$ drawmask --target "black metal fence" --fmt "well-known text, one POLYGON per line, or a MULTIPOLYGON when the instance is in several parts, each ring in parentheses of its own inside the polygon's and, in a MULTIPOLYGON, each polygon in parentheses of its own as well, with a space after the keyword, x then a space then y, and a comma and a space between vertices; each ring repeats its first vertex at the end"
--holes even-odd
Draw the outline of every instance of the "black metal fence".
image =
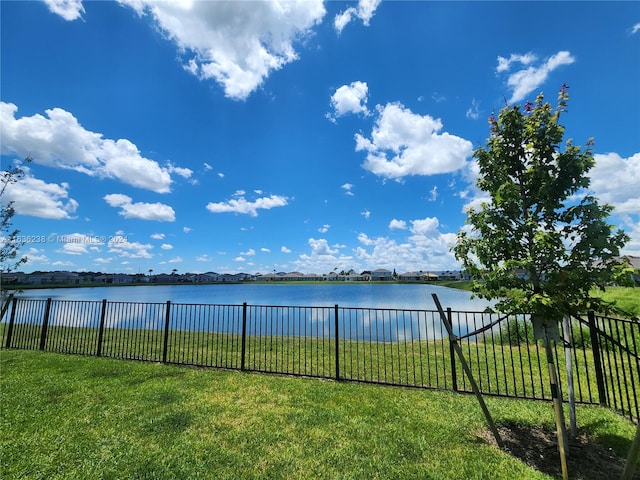
MULTIPOLYGON (((471 391, 471 387, 453 353, 453 339, 448 337, 437 311, 373 308, 242 305, 223 305, 52 300, 44 300, 16 297, 5 303, 0 320, 0 345, 4 348, 14 348, 264 372, 416 387, 471 391)), ((636 321, 590 315, 573 318, 562 328, 565 341, 555 344, 556 361, 564 399, 573 390, 576 402, 609 406, 635 422, 640 418, 638 395, 640 387, 640 324, 636 321)), ((486 394, 531 399, 551 399, 544 349, 534 340, 533 329, 527 315, 500 317, 494 314, 446 310, 447 315, 482 392, 486 394)))

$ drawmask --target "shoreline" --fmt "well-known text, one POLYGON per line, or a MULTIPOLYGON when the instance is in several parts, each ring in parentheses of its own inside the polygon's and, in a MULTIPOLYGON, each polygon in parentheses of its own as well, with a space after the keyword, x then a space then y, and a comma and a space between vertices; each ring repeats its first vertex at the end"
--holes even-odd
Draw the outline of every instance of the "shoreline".
POLYGON ((233 282, 153 282, 142 283, 138 282, 126 283, 108 283, 90 282, 79 284, 40 284, 34 285, 30 284, 18 285, 2 285, 1 290, 3 293, 30 290, 52 289, 75 288, 125 287, 146 286, 178 286, 211 285, 237 285, 241 284, 278 285, 353 285, 368 284, 391 285, 403 284, 416 285, 415 284, 440 286, 470 291, 472 282, 463 280, 447 280, 427 282, 417 282, 390 280, 372 281, 298 281, 294 280, 288 281, 255 281, 233 282))

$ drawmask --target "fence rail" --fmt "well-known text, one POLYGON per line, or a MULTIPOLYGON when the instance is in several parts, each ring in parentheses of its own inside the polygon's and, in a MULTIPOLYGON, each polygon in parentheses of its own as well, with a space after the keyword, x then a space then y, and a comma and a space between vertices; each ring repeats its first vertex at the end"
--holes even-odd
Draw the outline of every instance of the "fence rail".
MULTIPOLYGON (((471 386, 456 362, 452 341, 446 333, 437 311, 398 309, 331 307, 197 304, 51 300, 20 298, 11 298, 3 306, 0 321, 0 343, 2 347, 243 370, 425 388, 448 389, 461 392, 471 391, 471 386)), ((637 423, 640 416, 638 397, 640 385, 640 323, 590 314, 571 318, 566 336, 570 345, 556 344, 555 352, 561 386, 567 385, 567 369, 562 368, 570 360, 576 402, 609 406, 637 423)), ((499 316, 494 314, 446 310, 447 314, 481 391, 486 394, 529 399, 551 399, 544 350, 533 338, 533 330, 528 315, 499 316)), ((564 399, 568 394, 567 389, 562 387, 564 399)))

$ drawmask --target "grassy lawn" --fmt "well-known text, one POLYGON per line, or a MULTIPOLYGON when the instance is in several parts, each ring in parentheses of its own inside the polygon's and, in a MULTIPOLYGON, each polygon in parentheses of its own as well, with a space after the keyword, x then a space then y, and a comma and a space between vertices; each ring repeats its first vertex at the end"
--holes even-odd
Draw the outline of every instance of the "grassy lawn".
MULTIPOLYGON (((344 340, 339 343, 339 374, 341 379, 408 386, 431 387, 452 390, 454 383, 449 345, 445 338, 431 341, 373 342, 344 340)), ((549 380, 543 348, 534 343, 494 343, 489 338, 476 342, 462 341, 463 352, 483 392, 529 398, 550 398, 549 380)), ((265 337, 247 336, 246 343, 245 367, 248 371, 269 372, 330 378, 336 377, 335 341, 327 338, 269 336, 265 337)), ((168 339, 166 361, 170 363, 241 369, 241 335, 209 332, 172 331, 168 339)), ((107 328, 104 333, 102 352, 103 357, 162 362, 164 330, 107 328)), ((603 367, 610 377, 624 365, 624 373, 607 382, 608 395, 617 399, 612 404, 628 413, 637 413, 637 399, 633 385, 638 370, 628 357, 620 358, 619 352, 605 351, 603 367)), ((49 326, 45 351, 96 355, 98 329, 56 326, 49 326)), ((573 365, 577 401, 598 403, 598 390, 592 353, 588 347, 583 351, 579 351, 573 365)), ((12 348, 39 349, 41 327, 36 325, 18 325, 11 343, 12 348)), ((470 392, 471 387, 456 357, 456 379, 458 388, 470 392)), ((6 324, 0 324, 0 339, 5 346, 6 324)), ((564 349, 557 347, 558 361, 564 365, 564 349)), ((564 366, 560 373, 561 385, 568 385, 564 366)), ((636 334, 636 344, 640 339, 636 334)))
MULTIPOLYGON (((171 366, 158 364, 25 351, 1 350, 0 355, 0 429, 0 455, 2 478, 186 479, 191 478, 298 478, 551 479, 480 439, 478 433, 486 424, 474 397, 446 392, 388 387, 171 366)), ((596 407, 578 406, 578 427, 625 457, 636 427, 610 411, 596 407)), ((497 423, 553 426, 553 415, 550 403, 494 398, 485 399, 497 423)))
MULTIPOLYGON (((615 301, 618 307, 629 313, 629 317, 640 318, 640 288, 636 287, 627 287, 609 286, 605 291, 593 290, 593 295, 603 298, 608 301, 615 301)), ((438 281, 437 285, 464 290, 471 291, 472 282, 468 281, 459 281, 438 281)))
POLYGON ((604 292, 598 291, 593 293, 609 301, 616 301, 617 306, 636 318, 640 318, 640 287, 607 287, 604 292))

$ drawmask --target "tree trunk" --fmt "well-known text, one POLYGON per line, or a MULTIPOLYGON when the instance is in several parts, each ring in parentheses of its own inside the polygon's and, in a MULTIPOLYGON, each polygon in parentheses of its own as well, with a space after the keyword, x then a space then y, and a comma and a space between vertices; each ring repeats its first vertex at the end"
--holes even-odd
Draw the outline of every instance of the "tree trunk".
POLYGON ((567 371, 567 385, 569 402, 570 430, 571 438, 575 438, 577 435, 576 410, 575 393, 573 378, 573 369, 571 341, 571 317, 565 316, 563 320, 563 337, 565 345, 565 359, 567 371))
POLYGON ((566 457, 567 436, 566 432, 566 428, 562 406, 562 400, 559 396, 553 352, 550 339, 545 326, 545 348, 549 374, 552 397, 555 415, 556 426, 558 445, 561 463, 563 479, 568 480, 568 471, 566 457))

